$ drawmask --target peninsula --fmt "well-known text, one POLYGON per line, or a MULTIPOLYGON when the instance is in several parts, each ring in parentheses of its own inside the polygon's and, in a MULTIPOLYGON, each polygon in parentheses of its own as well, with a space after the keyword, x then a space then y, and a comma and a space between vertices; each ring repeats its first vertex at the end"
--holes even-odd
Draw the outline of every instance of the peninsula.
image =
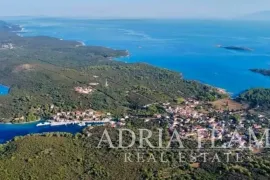
POLYGON ((265 76, 270 76, 270 70, 268 69, 250 69, 251 72, 252 70, 252 72, 261 74, 265 76))
POLYGON ((42 36, 32 37, 20 37, 15 33, 19 30, 19 26, 11 25, 1 21, 0 26, 0 56, 1 63, 0 72, 0 84, 10 87, 9 94, 5 96, 0 96, 0 113, 1 121, 8 122, 17 122, 32 121, 40 118, 47 119, 59 112, 63 112, 92 109, 98 111, 109 112, 116 116, 135 111, 146 104, 168 102, 173 102, 179 98, 192 98, 205 101, 218 99, 227 95, 219 93, 218 89, 200 83, 195 81, 190 81, 183 79, 179 73, 155 67, 142 63, 126 63, 112 60, 113 58, 128 55, 127 50, 115 50, 103 47, 91 46, 83 46, 79 43, 75 41, 66 41, 55 38, 42 36))
MULTIPOLYGON (((10 87, 9 95, 0 96, 0 115, 2 122, 19 122, 32 121, 40 117, 49 120, 37 126, 70 124, 75 123, 83 126, 90 122, 102 123, 103 127, 87 127, 81 132, 76 134, 62 133, 55 133, 37 134, 19 137, 1 146, 0 151, 0 175, 2 179, 150 179, 269 179, 270 167, 269 151, 261 149, 261 144, 252 143, 250 149, 238 151, 233 148, 226 151, 234 135, 234 131, 238 130, 233 147, 243 147, 250 143, 250 138, 245 130, 248 127, 252 127, 257 135, 263 135, 264 129, 270 125, 268 113, 261 113, 253 110, 264 105, 269 110, 270 92, 266 89, 255 89, 245 92, 239 96, 238 102, 232 100, 225 94, 223 90, 196 82, 183 79, 179 73, 141 63, 130 64, 112 60, 113 58, 127 55, 127 50, 115 50, 103 47, 83 46, 79 42, 60 40, 54 38, 41 36, 37 37, 19 37, 14 31, 18 31, 19 27, 0 22, 0 83, 10 87), (186 149, 182 152, 176 143, 172 143, 172 148, 154 150, 150 148, 140 148, 143 154, 139 155, 136 148, 127 149, 111 148, 104 142, 101 148, 95 148, 100 145, 99 141, 106 131, 110 134, 110 142, 116 147, 119 142, 118 131, 123 126, 133 131, 135 136, 142 134, 139 129, 154 131, 150 138, 143 138, 154 145, 171 143, 170 137, 177 131, 183 140, 186 149), (201 152, 196 143, 197 135, 199 128, 204 130, 200 135, 203 140, 203 144, 207 150, 207 159, 199 154, 194 161, 195 154, 201 152), (215 139, 220 148, 212 150, 209 148, 211 136, 215 139), (218 159, 227 154, 234 154, 232 161, 218 159), (129 161, 125 161, 126 153, 133 152, 129 157, 129 161), (245 158, 238 163, 236 154, 245 158), (191 162, 187 157, 191 154, 191 162), (158 156, 162 161, 157 162, 158 156)), ((130 143, 131 138, 125 135, 122 146, 130 143)), ((135 147, 140 142, 136 138, 135 147)))

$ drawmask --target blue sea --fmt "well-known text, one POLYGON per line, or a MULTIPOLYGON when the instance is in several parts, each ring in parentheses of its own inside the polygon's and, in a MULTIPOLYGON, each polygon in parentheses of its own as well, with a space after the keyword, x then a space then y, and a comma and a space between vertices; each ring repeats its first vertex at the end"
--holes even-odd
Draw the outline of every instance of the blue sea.
POLYGON ((13 139, 16 136, 24 136, 30 134, 40 133, 55 132, 65 132, 75 134, 78 132, 80 132, 85 128, 84 126, 72 125, 52 126, 35 126, 39 123, 43 122, 45 121, 39 121, 37 122, 21 124, 0 124, 0 144, 8 141, 13 139))
POLYGON ((233 95, 236 95, 245 90, 250 88, 261 87, 270 87, 270 78, 249 71, 250 68, 269 68, 270 64, 270 22, 262 22, 211 20, 98 20, 76 19, 50 18, 38 19, 14 19, 8 21, 22 26, 23 30, 20 34, 24 36, 34 36, 43 35, 56 37, 61 39, 81 41, 87 45, 93 45, 104 46, 116 49, 124 49, 129 51, 131 55, 129 58, 123 58, 118 60, 129 62, 145 62, 160 67, 183 73, 184 78, 198 81, 225 89, 233 95), (253 52, 240 52, 217 48, 217 45, 232 46, 241 46, 248 47, 254 50, 253 52))
MULTIPOLYGON (((212 20, 99 20, 77 19, 49 18, 26 18, 22 19, 15 18, 6 21, 23 26, 23 31, 17 32, 22 36, 37 36, 42 35, 55 37, 66 40, 74 40, 82 42, 86 45, 94 45, 127 50, 130 52, 130 57, 122 58, 117 60, 133 63, 134 62, 143 62, 182 73, 185 79, 196 80, 211 85, 225 89, 234 96, 249 88, 264 87, 270 88, 270 77, 266 77, 262 75, 253 73, 248 70, 251 68, 269 68, 270 64, 270 22, 264 22, 212 20), (255 50, 251 52, 240 52, 217 48, 217 45, 232 46, 243 46, 255 50)), ((25 125, 0 125, 0 138, 3 142, 10 139, 16 135, 22 135, 32 133, 58 131, 76 132, 82 130, 76 126, 59 127, 55 129, 51 127, 36 128, 34 123, 25 125)))
POLYGON ((5 86, 0 84, 0 96, 3 95, 1 96, 6 95, 9 93, 9 88, 5 86))

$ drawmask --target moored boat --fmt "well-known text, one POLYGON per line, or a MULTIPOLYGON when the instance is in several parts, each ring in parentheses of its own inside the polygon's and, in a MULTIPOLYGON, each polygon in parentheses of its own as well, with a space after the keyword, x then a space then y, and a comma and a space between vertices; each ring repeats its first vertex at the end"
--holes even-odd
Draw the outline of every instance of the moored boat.
POLYGON ((86 126, 86 123, 84 122, 82 122, 77 125, 81 126, 86 126))
POLYGON ((45 122, 43 123, 39 123, 36 125, 37 127, 42 126, 47 126, 52 124, 49 122, 45 122))

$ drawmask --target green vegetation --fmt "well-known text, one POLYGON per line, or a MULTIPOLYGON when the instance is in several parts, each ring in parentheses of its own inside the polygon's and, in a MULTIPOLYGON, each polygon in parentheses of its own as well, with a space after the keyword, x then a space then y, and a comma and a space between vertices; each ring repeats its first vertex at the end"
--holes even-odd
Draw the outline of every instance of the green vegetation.
MULTIPOLYGON (((127 51, 109 49, 104 47, 84 46, 77 42, 60 40, 48 37, 20 37, 11 31, 19 30, 19 26, 14 26, 0 21, 0 83, 11 87, 10 94, 6 96, 0 96, 0 113, 1 121, 10 121, 14 122, 31 121, 41 118, 47 118, 59 111, 89 109, 111 112, 117 118, 127 114, 135 119, 126 120, 126 127, 133 130, 138 137, 138 128, 152 129, 154 138, 150 140, 156 146, 159 142, 157 129, 164 128, 162 139, 165 146, 169 141, 168 120, 154 120, 153 115, 158 114, 164 114, 164 109, 160 106, 161 102, 169 102, 175 104, 182 104, 185 99, 191 98, 203 101, 212 101, 227 96, 218 93, 215 88, 193 81, 187 81, 178 73, 141 63, 130 64, 111 60, 113 58, 127 55, 127 51), (89 83, 96 84, 91 86, 94 90, 92 94, 80 94, 74 91, 74 87, 81 87, 90 86, 89 83), (150 116, 149 123, 137 118, 150 116)), ((205 179, 269 179, 270 169, 270 159, 266 150, 259 154, 253 154, 247 150, 239 152, 244 158, 243 162, 237 162, 233 159, 226 163, 223 156, 223 162, 200 161, 197 163, 179 162, 179 150, 167 150, 165 156, 167 163, 149 161, 141 162, 125 162, 124 154, 129 152, 135 154, 139 151, 135 149, 111 149, 103 143, 101 150, 96 148, 102 135, 104 128, 108 129, 113 145, 119 143, 117 128, 101 127, 95 127, 91 129, 86 129, 81 133, 74 135, 66 133, 53 133, 30 135, 23 137, 17 137, 12 141, 0 146, 0 179, 18 180, 39 179, 67 180, 82 179, 205 179)), ((270 89, 252 89, 241 94, 238 98, 239 102, 247 103, 253 108, 259 108, 270 109, 270 89)), ((228 122, 232 119, 238 123, 242 120, 240 114, 232 114, 228 113, 217 115, 217 120, 228 122)), ((146 148, 143 152, 147 160, 152 156, 160 158, 160 151, 146 148)), ((198 144, 190 139, 183 140, 186 149, 193 153, 198 144)), ((217 152, 221 157, 226 150, 209 151, 210 156, 217 152)), ((124 138, 124 146, 129 144, 131 138, 124 138)), ((189 151, 182 151, 183 155, 187 155, 189 151)), ((174 142, 171 147, 179 147, 174 142)), ((209 143, 205 142, 205 146, 210 147, 209 143)), ((136 140, 135 147, 140 142, 136 140)), ((256 121, 260 121, 259 117, 256 121)))
MULTIPOLYGON (((111 60, 112 58, 127 55, 127 51, 109 49, 104 47, 84 46, 77 42, 71 41, 62 41, 58 39, 49 37, 20 37, 10 31, 6 24, 0 23, 0 47, 5 47, 0 49, 0 83, 10 87, 10 94, 6 96, 0 96, 0 117, 5 121, 12 121, 16 122, 25 121, 31 121, 37 118, 47 118, 57 111, 82 109, 91 108, 102 111, 109 111, 115 114, 122 114, 128 111, 135 112, 143 106, 147 104, 162 102, 171 102, 180 97, 186 98, 191 97, 206 101, 213 100, 223 97, 214 88, 201 84, 197 82, 184 80, 179 73, 154 67, 149 65, 140 63, 132 64, 125 63, 111 60), (78 93, 74 91, 74 87, 79 86, 89 86, 89 83, 100 83, 96 86, 92 86, 94 92, 87 95, 78 93), (107 79, 109 86, 104 86, 107 79), (54 108, 50 107, 54 104, 54 108)), ((14 26, 15 29, 19 27, 14 26)))
MULTIPOLYGON (((90 130, 92 134, 89 138, 86 130, 81 134, 73 135, 65 133, 60 133, 37 135, 22 137, 17 138, 13 141, 1 146, 0 165, 0 173, 1 179, 52 179, 56 180, 91 179, 204 179, 265 179, 269 179, 270 169, 270 160, 267 154, 254 155, 244 151, 241 152, 243 157, 249 156, 250 158, 243 158, 243 162, 237 162, 232 158, 229 163, 225 162, 209 162, 199 161, 197 167, 188 162, 179 162, 177 154, 180 152, 172 150, 166 151, 164 158, 169 161, 166 163, 161 163, 159 159, 160 155, 160 151, 148 149, 138 151, 134 149, 125 150, 108 148, 106 143, 102 144, 102 148, 96 148, 103 133, 104 127, 96 127, 90 130), (142 151, 147 159, 152 156, 156 157, 157 162, 150 161, 140 162, 125 162, 124 153, 130 153, 135 154, 142 151)), ((138 128, 145 128, 153 130, 160 128, 166 129, 166 125, 155 121, 145 123, 137 119, 127 121, 128 127, 138 134, 138 128)), ((107 128, 114 145, 118 143, 118 129, 107 128)), ((188 141, 182 143, 188 148, 192 148, 196 147, 196 142, 188 141)), ((124 146, 131 142, 129 137, 124 135, 124 146)), ((157 134, 154 133, 152 142, 155 146, 157 143, 157 134)), ((165 143, 169 141, 168 134, 164 133, 163 139, 165 143)), ((207 153, 211 154, 217 152, 222 158, 222 152, 216 151, 207 153)), ((186 151, 182 151, 183 155, 189 153, 186 151)), ((140 143, 136 141, 136 144, 140 143)))
POLYGON ((178 104, 183 104, 181 103, 185 102, 185 99, 181 97, 180 97, 176 99, 175 98, 175 102, 178 104))
POLYGON ((266 110, 270 108, 270 89, 261 88, 257 88, 255 89, 251 89, 240 94, 238 98, 237 99, 238 101, 249 104, 251 108, 257 108, 255 107, 262 109, 262 110, 266 110))
MULTIPOLYGON (((150 129, 154 131, 160 128, 164 129, 163 141, 166 145, 169 140, 168 121, 154 120, 153 118, 147 123, 143 120, 136 118, 142 116, 146 117, 164 113, 164 109, 158 103, 163 102, 169 102, 177 104, 183 103, 184 99, 191 98, 204 101, 212 101, 226 96, 218 93, 215 88, 201 84, 197 82, 184 80, 180 74, 141 63, 131 64, 115 61, 111 58, 128 55, 126 51, 121 51, 100 47, 86 47, 72 41, 63 41, 48 37, 20 37, 10 31, 20 28, 0 21, 0 83, 7 85, 11 88, 9 95, 0 97, 0 116, 2 121, 11 121, 15 122, 28 121, 33 121, 39 118, 46 118, 59 111, 68 110, 77 110, 89 108, 96 110, 112 112, 115 117, 122 117, 126 112, 135 118, 126 122, 126 127, 135 131, 138 137, 138 128, 150 129), (89 86, 89 83, 96 84, 92 86, 94 92, 90 94, 79 94, 74 91, 74 87, 79 87, 89 86)), ((255 156, 248 151, 242 151, 241 156, 249 158, 237 163, 234 158, 229 162, 208 162, 200 162, 193 164, 189 162, 179 162, 178 156, 180 152, 173 150, 168 150, 165 155, 167 163, 149 161, 141 162, 124 162, 124 152, 137 153, 136 149, 123 150, 119 149, 111 149, 104 143, 101 149, 96 149, 105 127, 94 127, 94 129, 85 129, 82 134, 54 133, 30 135, 23 137, 17 137, 12 141, 0 146, 0 179, 51 179, 55 180, 94 179, 246 179, 269 179, 270 169, 270 160, 267 151, 255 156)), ((239 97, 239 101, 248 103, 252 106, 261 106, 270 107, 270 89, 254 89, 243 93, 239 97)), ((109 131, 112 142, 115 146, 119 142, 117 129, 106 127, 109 131)), ((149 148, 142 150, 147 160, 150 156, 159 157, 161 152, 149 148)), ((185 147, 193 153, 197 145, 192 139, 183 140, 185 147)), ((228 115, 227 119, 221 116, 220 120, 225 120, 233 119, 239 123, 241 117, 237 115, 228 115)), ((157 130, 150 141, 156 146, 159 142, 157 130)), ((221 157, 224 150, 217 150, 208 154, 212 155, 217 152, 221 157)), ((124 145, 128 145, 130 138, 124 138, 124 145)), ((173 143, 171 147, 179 147, 173 143)), ((183 151, 185 156, 189 151, 183 151)), ((135 146, 140 142, 136 141, 135 146)))

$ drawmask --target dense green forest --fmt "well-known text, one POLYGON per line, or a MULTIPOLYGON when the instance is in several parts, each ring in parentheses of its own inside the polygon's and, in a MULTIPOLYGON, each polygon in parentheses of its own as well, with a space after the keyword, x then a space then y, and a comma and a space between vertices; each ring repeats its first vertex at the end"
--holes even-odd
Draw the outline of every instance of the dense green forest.
MULTIPOLYGON (((154 105, 142 110, 143 105, 159 102, 169 102, 180 103, 185 98, 191 97, 198 100, 211 101, 225 97, 214 88, 194 81, 184 80, 179 73, 155 67, 142 63, 126 63, 112 60, 114 58, 128 55, 128 51, 91 46, 82 46, 79 42, 69 41, 62 41, 58 39, 49 37, 21 37, 12 32, 21 29, 17 26, 8 24, 0 21, 0 83, 10 87, 10 93, 5 96, 0 96, 0 120, 13 122, 28 121, 49 117, 58 111, 92 108, 98 110, 112 112, 114 116, 121 115, 128 113, 137 117, 141 115, 152 115, 165 110, 158 105, 154 105), (90 94, 79 94, 73 90, 75 86, 89 86, 89 83, 96 84, 91 87, 95 90, 90 94)), ((138 149, 111 149, 103 143, 102 148, 96 148, 102 135, 104 128, 108 129, 113 144, 118 145, 118 128, 103 127, 88 127, 82 132, 75 135, 64 133, 53 133, 29 135, 24 137, 17 137, 6 144, 0 145, 0 179, 20 179, 24 180, 35 179, 71 180, 78 179, 174 179, 227 179, 243 180, 250 179, 269 179, 270 169, 269 151, 263 150, 258 154, 247 151, 238 152, 244 157, 243 162, 236 162, 234 158, 230 162, 202 161, 197 163, 185 162, 180 163, 178 157, 179 153, 178 149, 166 150, 166 157, 169 161, 165 163, 149 161, 128 163, 123 160, 125 152, 138 153, 138 149)), ((255 108, 260 107, 266 109, 270 108, 270 89, 252 89, 239 95, 238 100, 255 108)), ((165 131, 162 138, 165 145, 169 140, 168 121, 152 120, 147 123, 143 120, 135 118, 126 120, 126 128, 131 129, 138 135, 138 128, 152 129, 155 133, 159 127, 165 131)), ((199 152, 196 142, 190 139, 183 140, 186 150, 184 154, 199 152)), ((160 151, 148 148, 142 151, 146 157, 160 157, 160 151)), ((155 145, 159 143, 158 134, 154 133, 151 142, 155 145)), ((207 151, 211 155, 217 153, 221 156, 226 150, 207 151)), ((241 118, 231 114, 227 121, 241 118)), ((130 142, 130 137, 125 137, 124 146, 130 142)), ((179 147, 174 143, 172 147, 179 147)), ((135 146, 140 142, 136 141, 135 146)), ((234 154, 239 151, 233 151, 234 154)))
POLYGON ((31 121, 35 119, 49 117, 54 111, 92 108, 96 110, 110 111, 115 114, 119 114, 135 110, 146 104, 158 102, 169 102, 182 97, 186 98, 191 97, 202 100, 214 100, 224 96, 217 92, 215 88, 201 84, 197 82, 184 80, 179 73, 155 67, 141 63, 131 64, 112 60, 114 57, 127 56, 128 52, 124 50, 115 50, 103 47, 89 46, 83 46, 79 43, 74 41, 65 41, 49 37, 22 37, 18 36, 12 31, 17 30, 18 26, 10 26, 2 22, 0 26, 0 68, 0 83, 10 87, 10 93, 6 96, 0 96, 0 117, 6 121, 31 121), (79 94, 74 91, 74 87, 78 86, 82 87, 89 86, 89 83, 99 83, 99 85, 91 87, 95 90, 90 94, 79 94), (107 80, 109 86, 104 86, 107 80), (52 111, 51 104, 55 107, 52 111))
POLYGON ((270 106, 270 89, 262 88, 254 88, 256 89, 251 89, 246 91, 239 95, 239 96, 237 99, 238 101, 249 104, 251 108, 258 108, 262 110, 269 110, 270 106))
MULTIPOLYGON (((129 149, 114 149, 108 148, 108 144, 104 143, 101 148, 96 148, 102 135, 104 127, 95 127, 94 129, 86 130, 81 134, 74 135, 63 133, 36 135, 15 138, 15 140, 6 144, 1 146, 0 167, 0 173, 1 179, 28 179, 51 179, 56 180, 64 179, 68 180, 81 179, 156 179, 205 179, 209 180, 220 179, 228 180, 235 179, 243 180, 250 179, 269 179, 270 169, 270 160, 266 153, 254 154, 248 152, 240 151, 243 157, 240 162, 236 162, 234 158, 231 158, 230 162, 224 162, 224 158, 221 162, 213 161, 203 162, 202 158, 195 165, 187 159, 181 163, 177 157, 179 151, 174 149, 170 150, 164 150, 167 163, 162 163, 159 158, 161 150, 159 151, 147 148, 143 150, 129 149), (143 162, 125 162, 124 153, 136 154, 137 152, 144 153, 147 160, 151 155, 156 157, 157 162, 146 160, 143 162), (90 130, 92 136, 88 136, 90 130)), ((141 127, 153 130, 155 132, 156 128, 166 128, 166 124, 162 124, 154 121, 147 123, 140 122, 140 120, 135 119, 127 122, 129 128, 137 134, 137 130, 141 127)), ((118 129, 111 129, 107 127, 108 132, 112 140, 112 143, 116 146, 118 142, 118 129)), ((193 152, 192 149, 196 146, 196 142, 189 141, 184 143, 186 148, 193 152)), ((210 154, 208 159, 212 159, 211 153, 219 153, 221 158, 223 153, 228 151, 215 150, 206 152, 210 154)), ((168 140, 168 134, 164 133, 162 137, 165 144, 168 140)), ((130 142, 129 136, 124 136, 124 144, 130 142)), ((157 143, 156 133, 151 140, 153 144, 157 143)), ((183 154, 190 153, 186 149, 183 154)))

